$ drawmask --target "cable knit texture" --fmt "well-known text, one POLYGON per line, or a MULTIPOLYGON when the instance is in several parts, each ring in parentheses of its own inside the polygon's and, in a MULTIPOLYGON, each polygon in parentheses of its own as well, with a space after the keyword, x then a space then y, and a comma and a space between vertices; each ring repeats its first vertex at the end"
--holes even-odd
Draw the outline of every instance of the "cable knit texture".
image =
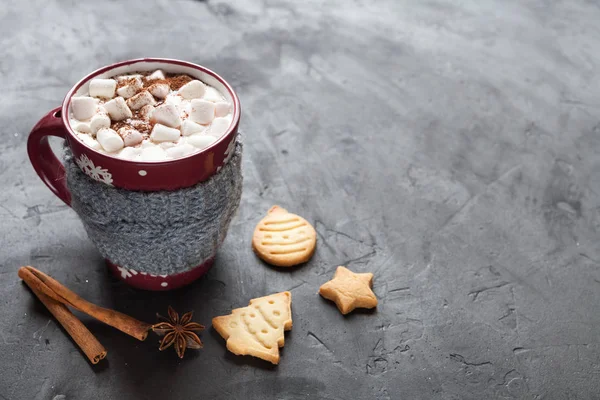
POLYGON ((227 164, 213 177, 192 187, 171 191, 144 192, 119 189, 93 180, 83 173, 75 163, 69 150, 65 154, 65 166, 67 173, 67 184, 72 196, 72 207, 80 217, 90 239, 98 249, 102 256, 119 266, 157 275, 168 275, 186 272, 214 255, 226 236, 229 224, 239 205, 242 189, 241 163, 242 159, 242 144, 238 141, 234 155, 227 164))

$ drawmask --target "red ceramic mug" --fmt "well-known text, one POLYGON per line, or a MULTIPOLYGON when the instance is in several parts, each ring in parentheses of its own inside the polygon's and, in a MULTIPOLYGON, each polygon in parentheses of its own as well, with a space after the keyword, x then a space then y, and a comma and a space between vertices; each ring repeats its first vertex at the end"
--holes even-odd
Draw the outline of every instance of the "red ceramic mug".
MULTIPOLYGON (((57 136, 65 140, 78 164, 89 177, 121 189, 140 191, 150 191, 173 190, 189 187, 208 179, 224 165, 232 155, 235 146, 240 118, 240 106, 239 99, 232 87, 222 78, 212 71, 199 65, 179 60, 156 58, 145 58, 119 62, 99 69, 87 75, 73 86, 67 94, 61 106, 50 111, 37 123, 29 135, 27 147, 30 160, 36 172, 53 193, 69 206, 71 202, 71 196, 66 184, 64 167, 50 148, 47 136, 57 136), (232 106, 233 117, 231 125, 221 137, 208 147, 199 152, 173 160, 157 162, 144 162, 127 160, 101 153, 89 147, 79 140, 69 123, 70 101, 73 96, 87 93, 90 80, 94 78, 106 78, 138 71, 153 71, 159 69, 168 73, 187 74, 204 82, 221 92, 232 106)), ((130 284, 144 289, 159 290, 170 289, 187 284, 203 275, 213 263, 211 259, 186 272, 166 277, 147 274, 139 274, 108 263, 113 272, 130 284)))

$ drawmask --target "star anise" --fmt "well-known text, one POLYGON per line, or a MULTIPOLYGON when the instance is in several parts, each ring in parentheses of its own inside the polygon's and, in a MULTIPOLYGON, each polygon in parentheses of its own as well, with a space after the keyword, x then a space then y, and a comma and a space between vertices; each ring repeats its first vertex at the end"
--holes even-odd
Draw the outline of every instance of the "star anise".
POLYGON ((174 344, 177 355, 182 359, 186 348, 199 349, 204 347, 199 337, 193 332, 202 330, 206 327, 191 321, 193 315, 193 311, 186 313, 180 318, 178 313, 169 305, 168 310, 169 319, 157 314, 158 319, 163 321, 152 326, 152 330, 160 336, 165 336, 161 339, 159 350, 162 351, 174 344))

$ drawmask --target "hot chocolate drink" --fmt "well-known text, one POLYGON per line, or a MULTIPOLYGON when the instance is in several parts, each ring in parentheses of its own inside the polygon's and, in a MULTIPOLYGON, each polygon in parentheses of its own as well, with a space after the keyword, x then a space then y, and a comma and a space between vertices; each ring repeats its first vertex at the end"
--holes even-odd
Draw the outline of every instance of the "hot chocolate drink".
POLYGON ((100 152, 133 161, 163 161, 179 158, 198 152, 212 144, 228 130, 233 118, 231 105, 219 91, 203 82, 188 75, 166 74, 160 69, 150 73, 146 72, 115 76, 107 79, 91 79, 87 94, 71 98, 69 121, 78 138, 88 146, 100 152))

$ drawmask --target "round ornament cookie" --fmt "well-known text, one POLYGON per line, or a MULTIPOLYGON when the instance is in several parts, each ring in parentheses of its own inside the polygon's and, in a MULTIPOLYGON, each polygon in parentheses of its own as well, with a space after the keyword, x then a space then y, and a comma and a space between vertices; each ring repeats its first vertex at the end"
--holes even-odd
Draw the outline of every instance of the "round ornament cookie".
POLYGON ((316 231, 305 219, 280 207, 275 204, 268 212, 267 216, 262 219, 255 228, 252 241, 252 248, 259 258, 268 263, 276 266, 285 267, 291 267, 308 261, 313 255, 316 245, 316 231))

